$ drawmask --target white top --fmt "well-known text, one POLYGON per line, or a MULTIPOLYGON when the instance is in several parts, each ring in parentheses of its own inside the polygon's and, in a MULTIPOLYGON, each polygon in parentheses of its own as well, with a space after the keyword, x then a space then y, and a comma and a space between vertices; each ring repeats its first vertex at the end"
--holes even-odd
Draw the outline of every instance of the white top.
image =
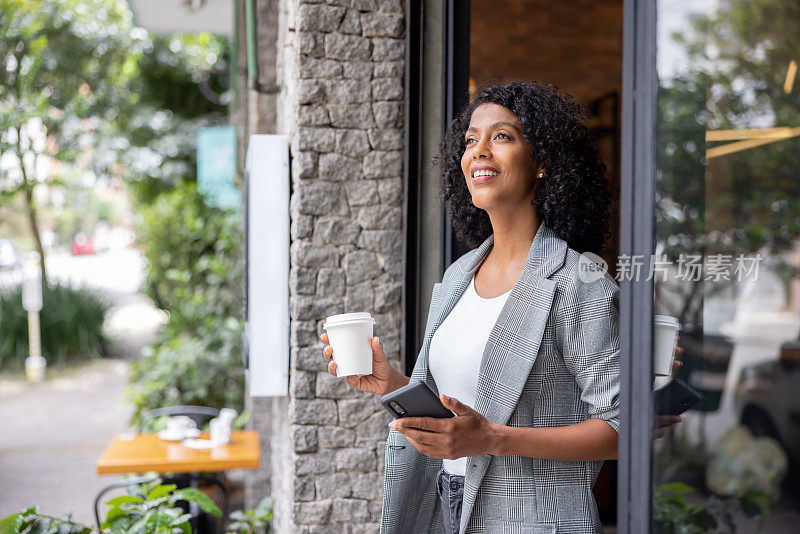
MULTIPOLYGON (((469 407, 474 408, 476 397, 477 384, 483 352, 491 332, 508 297, 510 291, 494 298, 481 298, 474 288, 474 275, 467 288, 457 303, 435 332, 431 340, 429 351, 429 369, 440 393, 458 400, 469 407)), ((454 460, 443 459, 443 467, 449 474, 465 476, 467 456, 454 460)))

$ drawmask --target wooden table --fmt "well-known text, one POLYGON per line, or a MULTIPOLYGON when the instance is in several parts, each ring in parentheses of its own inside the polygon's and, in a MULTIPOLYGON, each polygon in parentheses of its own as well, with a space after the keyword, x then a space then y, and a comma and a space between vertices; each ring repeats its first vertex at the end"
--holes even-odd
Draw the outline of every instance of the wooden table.
MULTIPOLYGON (((138 434, 127 440, 118 435, 104 451, 96 463, 97 474, 142 473, 146 472, 171 473, 214 472, 237 468, 255 469, 259 467, 260 457, 259 434, 255 431, 237 431, 231 433, 231 440, 227 445, 208 449, 193 449, 185 446, 178 442, 165 441, 158 438, 156 434, 138 434)), ((208 433, 204 432, 199 438, 208 439, 208 433)))

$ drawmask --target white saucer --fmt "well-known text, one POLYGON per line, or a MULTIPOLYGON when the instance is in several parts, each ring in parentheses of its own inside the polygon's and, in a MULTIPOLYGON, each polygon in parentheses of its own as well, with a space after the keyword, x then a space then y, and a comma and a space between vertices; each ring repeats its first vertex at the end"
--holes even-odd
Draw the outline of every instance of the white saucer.
POLYGON ((213 444, 210 440, 200 439, 186 439, 182 441, 182 445, 194 449, 208 449, 213 448, 213 444))
POLYGON ((198 437, 201 433, 199 429, 194 428, 186 430, 184 433, 173 433, 166 430, 159 431, 157 434, 161 440, 170 441, 181 441, 187 438, 194 438, 198 437))

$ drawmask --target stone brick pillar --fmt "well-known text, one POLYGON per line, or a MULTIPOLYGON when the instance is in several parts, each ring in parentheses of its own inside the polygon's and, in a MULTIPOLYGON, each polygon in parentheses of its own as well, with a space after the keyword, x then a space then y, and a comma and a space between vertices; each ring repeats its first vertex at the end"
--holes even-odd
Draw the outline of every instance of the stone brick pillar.
POLYGON ((275 527, 278 533, 313 532, 377 532, 382 500, 383 452, 389 418, 379 405, 377 397, 352 390, 345 381, 328 375, 322 354, 321 325, 328 314, 369 310, 377 320, 376 330, 392 363, 399 370, 405 247, 404 239, 403 118, 405 34, 404 3, 399 0, 331 0, 326 3, 298 0, 282 0, 279 15, 278 76, 284 87, 277 104, 277 131, 290 135, 292 162, 290 308, 291 325, 290 392, 288 403, 276 398, 272 413, 272 495, 275 502, 275 527))

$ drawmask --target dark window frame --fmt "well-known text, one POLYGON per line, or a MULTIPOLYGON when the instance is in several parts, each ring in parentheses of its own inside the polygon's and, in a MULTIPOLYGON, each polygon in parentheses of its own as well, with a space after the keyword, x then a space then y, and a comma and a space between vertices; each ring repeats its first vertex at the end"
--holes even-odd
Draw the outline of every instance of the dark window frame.
POLYGON ((420 258, 420 226, 421 222, 420 203, 420 177, 422 126, 423 41, 423 0, 408 0, 405 9, 405 18, 407 22, 405 62, 405 108, 404 117, 405 129, 404 140, 405 152, 404 156, 405 164, 405 199, 404 203, 405 221, 405 266, 403 300, 402 308, 404 312, 402 320, 403 335, 401 341, 405 364, 405 375, 410 376, 416 362, 419 333, 419 288, 420 258))
MULTIPOLYGON (((625 0, 623 17, 623 68, 620 226, 620 255, 641 255, 648 260, 654 252, 655 210, 655 146, 657 79, 656 64, 656 3, 648 0, 625 0)), ((652 362, 650 356, 652 348, 653 280, 622 280, 620 284, 621 387, 620 410, 621 426, 618 453, 618 533, 623 534, 639 534, 651 531, 652 509, 652 362)))
MULTIPOLYGON (((448 126, 467 102, 469 93, 470 21, 471 2, 467 0, 443 0, 443 67, 442 78, 443 82, 442 107, 443 114, 442 127, 442 139, 448 126)), ((442 209, 442 262, 441 271, 442 275, 452 262, 469 250, 454 234, 450 216, 446 209, 442 209)))

